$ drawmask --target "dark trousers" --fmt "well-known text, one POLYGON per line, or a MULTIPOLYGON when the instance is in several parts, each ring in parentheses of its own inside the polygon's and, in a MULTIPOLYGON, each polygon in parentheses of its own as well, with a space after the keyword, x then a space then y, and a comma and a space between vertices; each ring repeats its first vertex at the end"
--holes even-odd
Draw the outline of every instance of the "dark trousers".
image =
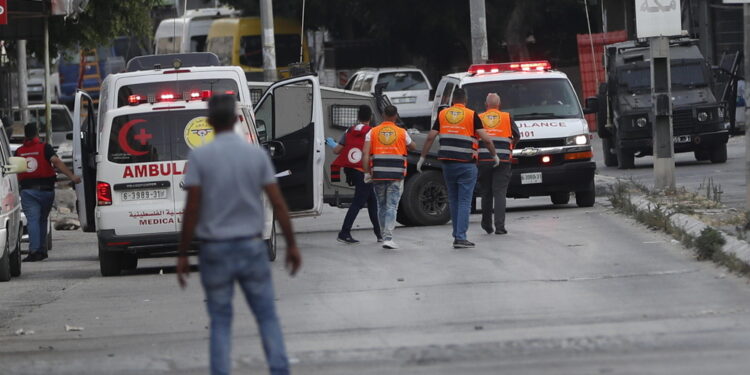
POLYGON ((479 166, 479 182, 481 190, 482 227, 492 227, 493 221, 493 210, 495 228, 500 229, 505 229, 506 194, 511 176, 511 163, 500 163, 499 167, 485 166, 479 166))
POLYGON ((380 224, 378 220, 377 202, 376 197, 373 191, 373 184, 364 182, 364 173, 355 169, 345 168, 344 170, 348 182, 355 187, 355 192, 354 197, 345 217, 339 237, 344 238, 351 236, 350 232, 354 222, 360 210, 366 205, 371 222, 373 226, 376 237, 381 238, 380 224))

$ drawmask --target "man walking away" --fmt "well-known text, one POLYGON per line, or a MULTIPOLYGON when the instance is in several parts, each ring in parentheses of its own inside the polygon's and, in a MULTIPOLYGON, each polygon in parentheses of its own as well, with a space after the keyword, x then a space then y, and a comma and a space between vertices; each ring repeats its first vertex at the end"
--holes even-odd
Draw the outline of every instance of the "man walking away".
MULTIPOLYGON (((343 168, 350 186, 355 186, 354 198, 348 210, 337 238, 338 241, 347 244, 355 244, 360 242, 351 236, 351 229, 360 210, 366 205, 377 241, 382 242, 380 227, 378 220, 377 203, 373 190, 372 183, 366 183, 362 162, 362 150, 364 146, 365 138, 371 128, 370 123, 372 115, 372 109, 366 105, 360 105, 357 116, 359 124, 349 128, 342 136, 338 143, 334 145, 333 153, 339 156, 332 162, 332 168, 343 168)), ((335 142, 331 139, 327 139, 329 143, 335 142)))
POLYGON ((492 141, 500 161, 500 165, 494 166, 494 160, 487 148, 479 148, 478 154, 479 162, 479 183, 481 188, 482 208, 482 227, 489 235, 493 232, 499 235, 508 233, 505 227, 506 196, 511 174, 511 166, 512 150, 520 138, 520 134, 516 125, 508 112, 500 112, 501 99, 497 93, 489 93, 486 99, 486 107, 487 111, 479 115, 485 131, 492 141), (493 206, 494 208, 494 227, 493 222, 493 206))
POLYGON ((209 100, 208 121, 215 128, 216 136, 213 142, 192 151, 189 156, 184 183, 187 190, 187 200, 184 212, 182 233, 177 264, 177 278, 184 289, 189 271, 187 252, 195 235, 201 242, 199 256, 201 280, 206 296, 206 304, 210 319, 210 366, 212 375, 229 374, 231 369, 231 344, 232 300, 235 282, 238 282, 256 319, 271 375, 290 374, 289 366, 280 325, 276 312, 266 244, 262 237, 265 222, 262 193, 266 193, 273 207, 287 243, 286 264, 293 276, 301 266, 301 257, 295 241, 287 208, 276 181, 274 169, 266 152, 258 146, 250 144, 232 130, 237 119, 235 97, 230 95, 216 95, 209 100))
POLYGON ((415 145, 405 130, 394 123, 398 117, 397 108, 389 104, 384 110, 384 121, 368 133, 365 140, 363 164, 366 173, 371 174, 378 205, 378 211, 380 226, 384 241, 383 248, 390 249, 398 249, 398 245, 393 240, 393 231, 395 227, 397 212, 403 188, 403 180, 407 171, 407 150, 416 150, 415 145))
POLYGON ((466 93, 461 87, 453 91, 453 106, 442 110, 439 114, 426 140, 417 165, 417 169, 420 173, 426 156, 436 137, 440 136, 438 158, 443 162, 443 173, 447 189, 454 237, 453 248, 473 248, 475 244, 467 240, 467 234, 474 190, 477 180, 477 136, 481 137, 494 161, 493 165, 497 166, 500 162, 492 142, 484 130, 481 120, 475 112, 465 106, 467 99, 466 93))
POLYGON ((60 159, 55 153, 51 145, 41 142, 39 138, 36 124, 31 123, 24 126, 24 144, 16 150, 15 155, 26 159, 27 165, 27 172, 18 174, 20 190, 22 209, 27 219, 27 228, 29 236, 29 255, 22 260, 26 262, 42 261, 48 257, 46 243, 49 215, 54 202, 55 191, 56 173, 53 166, 58 168, 64 174, 69 177, 73 183, 77 184, 81 182, 80 177, 75 175, 60 159))

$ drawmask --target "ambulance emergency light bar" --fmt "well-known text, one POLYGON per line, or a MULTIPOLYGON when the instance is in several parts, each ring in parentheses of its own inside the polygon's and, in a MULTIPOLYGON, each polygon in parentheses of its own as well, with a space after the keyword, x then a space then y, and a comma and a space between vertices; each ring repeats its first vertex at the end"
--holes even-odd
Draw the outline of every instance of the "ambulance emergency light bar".
POLYGON ((545 71, 553 69, 548 61, 530 61, 528 62, 493 63, 487 64, 474 64, 469 67, 468 73, 473 74, 500 73, 498 72, 528 72, 545 71))
MULTIPOLYGON (((182 99, 185 101, 207 101, 214 93, 210 90, 203 90, 199 91, 192 91, 183 93, 182 95, 169 92, 165 92, 155 96, 151 95, 145 96, 136 94, 128 96, 128 104, 133 106, 145 103, 173 102, 182 99)), ((223 94, 232 95, 236 95, 235 91, 231 90, 227 90, 223 94)))

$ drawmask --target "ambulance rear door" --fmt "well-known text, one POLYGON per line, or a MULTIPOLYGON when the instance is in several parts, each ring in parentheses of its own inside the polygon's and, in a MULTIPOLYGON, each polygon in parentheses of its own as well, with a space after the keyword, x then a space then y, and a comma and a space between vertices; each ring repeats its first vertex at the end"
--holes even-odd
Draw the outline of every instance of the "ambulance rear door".
POLYGON ((269 87, 255 107, 256 127, 261 142, 269 149, 276 169, 279 174, 278 182, 291 212, 292 216, 312 216, 321 214, 323 199, 323 181, 325 154, 324 149, 324 118, 319 80, 316 76, 301 76, 278 82, 269 87))
POLYGON ((75 96, 73 120, 73 165, 74 173, 82 178, 82 182, 75 185, 76 196, 77 200, 76 205, 82 230, 86 232, 96 231, 94 211, 96 204, 96 184, 97 128, 93 101, 89 95, 82 91, 78 91, 75 96))

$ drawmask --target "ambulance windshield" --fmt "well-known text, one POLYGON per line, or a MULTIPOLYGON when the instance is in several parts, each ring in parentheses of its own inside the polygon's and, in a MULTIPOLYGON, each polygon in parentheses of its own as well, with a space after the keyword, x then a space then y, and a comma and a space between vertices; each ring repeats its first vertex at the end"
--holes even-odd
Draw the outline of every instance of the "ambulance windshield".
POLYGON ((509 112, 516 120, 575 118, 583 118, 577 96, 568 80, 560 78, 553 79, 530 79, 484 82, 467 84, 463 85, 468 97, 468 107, 475 111, 482 112, 486 110, 484 102, 489 93, 497 93, 501 98, 501 110, 509 112))

